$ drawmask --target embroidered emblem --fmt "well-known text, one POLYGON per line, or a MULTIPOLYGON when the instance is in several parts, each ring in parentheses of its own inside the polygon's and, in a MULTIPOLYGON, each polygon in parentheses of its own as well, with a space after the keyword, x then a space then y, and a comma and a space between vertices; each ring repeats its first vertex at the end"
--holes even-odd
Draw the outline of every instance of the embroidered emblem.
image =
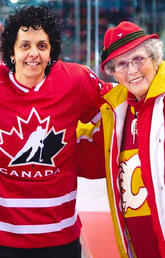
POLYGON ((133 155, 128 161, 123 162, 120 164, 119 179, 122 195, 122 205, 125 212, 127 212, 127 209, 130 208, 134 210, 140 208, 144 203, 147 197, 148 193, 146 188, 141 186, 140 186, 138 191, 135 195, 132 191, 132 187, 133 177, 135 170, 141 167, 141 164, 139 158, 137 154, 133 155))
POLYGON ((36 110, 33 107, 27 119, 24 120, 22 117, 17 117, 18 125, 18 130, 14 125, 9 132, 0 129, 0 150, 9 158, 9 162, 8 166, 12 167, 16 165, 35 164, 44 165, 55 166, 54 159, 67 143, 64 141, 65 131, 67 130, 56 131, 54 127, 49 128, 50 120, 49 116, 42 120, 36 110))

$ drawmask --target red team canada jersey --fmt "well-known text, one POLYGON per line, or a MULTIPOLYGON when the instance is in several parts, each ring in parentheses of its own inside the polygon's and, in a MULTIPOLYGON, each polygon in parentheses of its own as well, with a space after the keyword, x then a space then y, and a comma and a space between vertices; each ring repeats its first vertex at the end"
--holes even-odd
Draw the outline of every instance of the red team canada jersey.
POLYGON ((52 68, 51 72, 42 83, 31 89, 21 86, 15 79, 13 74, 3 65, 0 66, 0 179, 0 245, 21 248, 35 248, 62 245, 73 241, 79 237, 81 225, 75 209, 77 185, 77 170, 75 157, 76 137, 76 129, 78 120, 87 121, 95 115, 99 101, 99 85, 101 88, 101 83, 89 69, 83 66, 77 64, 65 63, 58 61, 52 68))

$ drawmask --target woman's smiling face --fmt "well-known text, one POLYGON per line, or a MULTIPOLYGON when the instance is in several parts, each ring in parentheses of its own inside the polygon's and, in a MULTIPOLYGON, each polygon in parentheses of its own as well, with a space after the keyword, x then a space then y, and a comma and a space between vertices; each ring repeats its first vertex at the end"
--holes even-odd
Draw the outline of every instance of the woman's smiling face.
POLYGON ((14 54, 11 58, 15 60, 15 74, 18 81, 24 85, 26 85, 29 80, 29 79, 33 79, 34 83, 36 80, 36 84, 43 80, 45 73, 45 69, 50 59, 50 44, 48 35, 47 35, 43 29, 41 29, 35 30, 30 27, 29 29, 21 27, 18 32, 16 41, 14 47, 14 54))
POLYGON ((114 71, 115 78, 119 81, 119 83, 124 85, 128 90, 130 92, 139 100, 146 96, 146 95, 153 80, 156 74, 157 68, 156 64, 152 58, 147 52, 145 48, 145 47, 140 46, 123 54, 115 58, 114 59, 114 67, 124 63, 128 63, 125 69, 121 71, 114 71), (136 58, 144 58, 144 64, 140 65, 132 64, 131 62, 132 60, 136 60, 136 58))

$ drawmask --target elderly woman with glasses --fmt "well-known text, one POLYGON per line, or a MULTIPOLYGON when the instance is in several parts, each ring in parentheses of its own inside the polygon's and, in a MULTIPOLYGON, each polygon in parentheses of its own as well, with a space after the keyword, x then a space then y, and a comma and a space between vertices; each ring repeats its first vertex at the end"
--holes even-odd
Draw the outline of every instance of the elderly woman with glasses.
MULTIPOLYGON (((112 217, 117 241, 121 257, 136 257, 140 258, 153 257, 151 258, 165 257, 165 145, 165 62, 161 60, 163 56, 162 45, 157 34, 146 35, 140 27, 133 23, 124 21, 114 28, 109 28, 105 34, 101 68, 109 75, 113 75, 119 84, 103 96, 106 102, 101 107, 104 135, 105 158, 107 181, 108 193, 112 217)), ((96 152, 93 151, 93 156, 98 154, 98 142, 94 137, 94 142, 90 141, 89 145, 94 144, 97 148, 96 152)), ((97 135, 102 131, 97 130, 97 135)), ((95 158, 95 169, 97 160, 95 158)))

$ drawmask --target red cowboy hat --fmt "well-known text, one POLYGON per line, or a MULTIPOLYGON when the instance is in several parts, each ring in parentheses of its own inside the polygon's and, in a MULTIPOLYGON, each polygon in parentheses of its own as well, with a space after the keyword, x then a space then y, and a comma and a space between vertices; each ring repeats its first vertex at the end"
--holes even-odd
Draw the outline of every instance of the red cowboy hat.
POLYGON ((132 49, 140 44, 144 41, 150 38, 158 38, 160 37, 156 34, 147 35, 140 27, 133 23, 132 22, 124 21, 114 28, 110 28, 106 31, 104 39, 104 48, 102 52, 101 59, 102 59, 101 66, 102 70, 104 70, 104 65, 110 60, 132 49))

